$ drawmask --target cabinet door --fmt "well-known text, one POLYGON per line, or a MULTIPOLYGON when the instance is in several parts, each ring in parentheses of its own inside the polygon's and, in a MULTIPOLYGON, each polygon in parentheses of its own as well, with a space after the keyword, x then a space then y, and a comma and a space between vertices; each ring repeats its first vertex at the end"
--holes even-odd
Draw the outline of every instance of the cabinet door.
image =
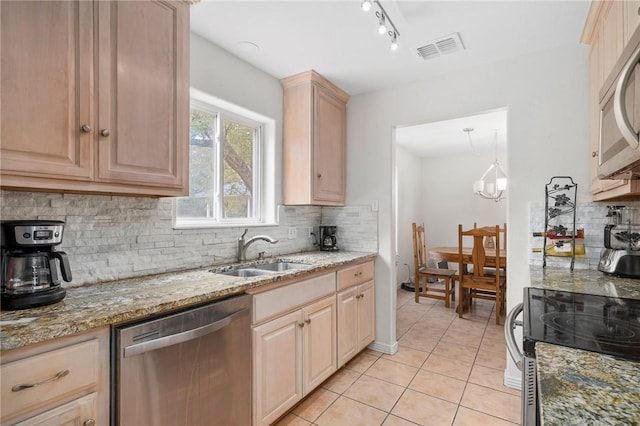
POLYGON ((345 149, 346 109, 345 105, 319 87, 314 85, 314 176, 313 195, 314 201, 326 202, 330 204, 343 205, 345 198, 345 149))
POLYGON ((343 366, 359 352, 359 343, 357 331, 358 327, 357 302, 357 287, 352 287, 337 294, 338 338, 338 367, 343 366))
POLYGON ((606 80, 613 68, 616 62, 622 53, 624 41, 623 19, 624 3, 617 1, 609 1, 604 6, 604 11, 602 15, 601 28, 600 34, 601 40, 602 54, 601 52, 604 79, 606 80))
POLYGON ((600 119, 599 94, 603 81, 601 53, 602 55, 601 43, 601 39, 598 32, 593 38, 590 50, 589 61, 590 80, 589 89, 589 106, 590 128, 590 143, 591 153, 590 158, 591 192, 594 194, 601 191, 601 182, 598 176, 599 154, 600 126, 600 119))
POLYGON ((627 0, 624 2, 625 8, 624 12, 625 20, 625 34, 624 43, 626 47, 626 45, 633 34, 640 24, 640 0, 627 0))
POLYGON ((93 3, 81 1, 2 1, 0 5, 0 91, 0 140, 1 152, 0 169, 14 176, 60 177, 66 179, 89 180, 92 174, 92 145, 93 110, 92 106, 93 72, 92 24, 93 3))
POLYGON ((302 328, 303 324, 301 311, 297 311, 276 319, 257 327, 253 331, 253 391, 254 425, 268 425, 289 409, 296 402, 302 398, 302 365, 301 361, 302 343, 302 328))
POLYGON ((96 424, 97 402, 97 393, 93 393, 77 399, 19 423, 15 426, 78 426, 83 425, 96 424))
POLYGON ((358 334, 359 346, 358 351, 364 348, 374 340, 375 336, 375 320, 374 297, 374 281, 369 281, 369 282, 362 284, 358 287, 358 317, 357 321, 358 325, 358 334))
POLYGON ((98 84, 98 119, 96 133, 98 140, 98 170, 96 180, 100 181, 179 188, 187 185, 186 173, 188 165, 188 39, 188 5, 180 2, 158 1, 140 1, 114 2, 100 1, 98 5, 98 84))
POLYGON ((304 378, 303 391, 305 395, 316 387, 337 370, 336 349, 336 301, 335 296, 331 296, 315 303, 303 309, 304 326, 303 363, 304 378))

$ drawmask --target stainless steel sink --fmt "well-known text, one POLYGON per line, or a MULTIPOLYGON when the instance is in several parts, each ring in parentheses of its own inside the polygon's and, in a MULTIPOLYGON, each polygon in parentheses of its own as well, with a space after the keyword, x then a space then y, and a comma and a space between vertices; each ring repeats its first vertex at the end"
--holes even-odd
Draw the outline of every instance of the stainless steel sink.
POLYGON ((219 272, 217 273, 230 276, 245 277, 251 277, 265 275, 269 275, 271 272, 250 268, 242 268, 240 269, 236 269, 223 272, 219 272))
POLYGON ((308 266, 307 264, 287 262, 273 262, 275 263, 262 264, 253 266, 252 268, 264 271, 269 271, 280 272, 289 270, 294 269, 303 269, 308 266))
POLYGON ((301 263, 297 263, 281 261, 276 262, 254 265, 240 266, 234 267, 231 269, 225 271, 217 270, 211 270, 210 272, 231 276, 242 277, 250 277, 266 275, 272 275, 281 272, 298 269, 303 269, 309 265, 301 263))

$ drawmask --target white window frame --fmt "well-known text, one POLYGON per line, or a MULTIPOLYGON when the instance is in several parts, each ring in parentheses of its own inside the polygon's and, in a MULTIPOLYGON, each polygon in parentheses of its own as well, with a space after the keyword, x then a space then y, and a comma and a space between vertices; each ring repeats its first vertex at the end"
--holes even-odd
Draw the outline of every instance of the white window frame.
POLYGON ((251 226, 272 226, 277 224, 275 196, 275 120, 256 113, 192 88, 190 92, 191 98, 191 104, 199 110, 215 115, 217 121, 214 145, 214 159, 215 165, 213 218, 178 218, 177 213, 177 198, 173 203, 173 220, 175 229, 209 228, 251 226), (254 189, 252 204, 253 218, 222 218, 222 182, 224 173, 221 138, 224 131, 222 123, 225 118, 255 128, 257 141, 254 145, 253 171, 254 189))

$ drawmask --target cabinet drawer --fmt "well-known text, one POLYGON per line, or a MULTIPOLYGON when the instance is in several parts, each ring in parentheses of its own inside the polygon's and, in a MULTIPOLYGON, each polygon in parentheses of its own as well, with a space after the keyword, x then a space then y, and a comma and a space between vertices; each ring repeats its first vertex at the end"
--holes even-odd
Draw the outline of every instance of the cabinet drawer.
POLYGON ((374 277, 374 261, 365 263, 349 267, 341 270, 337 272, 338 286, 337 290, 340 291, 344 289, 373 279, 374 277))
POLYGON ((89 341, 58 349, 19 360, 0 366, 2 419, 9 418, 18 413, 28 411, 71 395, 89 387, 97 384, 99 368, 98 363, 99 344, 97 338, 89 341), (23 388, 22 390, 12 390, 16 385, 39 384, 36 386, 23 388))
POLYGON ((330 273, 324 275, 298 282, 254 295, 253 300, 253 322, 254 324, 273 316, 292 310, 317 299, 335 292, 336 285, 335 278, 335 273, 330 273))

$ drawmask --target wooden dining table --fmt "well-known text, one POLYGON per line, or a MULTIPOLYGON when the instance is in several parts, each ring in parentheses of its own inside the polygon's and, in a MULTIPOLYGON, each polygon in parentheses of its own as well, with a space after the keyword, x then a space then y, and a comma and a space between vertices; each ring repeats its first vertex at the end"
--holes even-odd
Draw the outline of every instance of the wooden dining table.
MULTIPOLYGON (((437 262, 444 261, 456 264, 459 264, 459 249, 456 245, 455 247, 434 247, 429 249, 430 257, 437 262)), ((490 267, 495 267, 495 255, 496 257, 495 249, 485 248, 486 259, 485 260, 485 266, 490 267)), ((472 247, 463 247, 462 254, 464 264, 472 264, 472 247)), ((501 250, 499 254, 499 259, 500 267, 506 270, 507 262, 507 255, 506 250, 501 250)), ((463 312, 467 312, 470 308, 467 297, 461 294, 458 300, 462 302, 462 308, 463 312)))
MULTIPOLYGON (((457 246, 453 247, 434 247, 429 249, 430 256, 437 262, 442 261, 459 264, 459 250, 457 246)), ((495 249, 485 248, 486 260, 486 267, 495 267, 495 249)), ((468 264, 472 264, 472 247, 463 247, 462 253, 463 259, 463 263, 468 264)), ((506 250, 501 250, 499 256, 500 268, 506 268, 507 264, 507 255, 506 250)))

